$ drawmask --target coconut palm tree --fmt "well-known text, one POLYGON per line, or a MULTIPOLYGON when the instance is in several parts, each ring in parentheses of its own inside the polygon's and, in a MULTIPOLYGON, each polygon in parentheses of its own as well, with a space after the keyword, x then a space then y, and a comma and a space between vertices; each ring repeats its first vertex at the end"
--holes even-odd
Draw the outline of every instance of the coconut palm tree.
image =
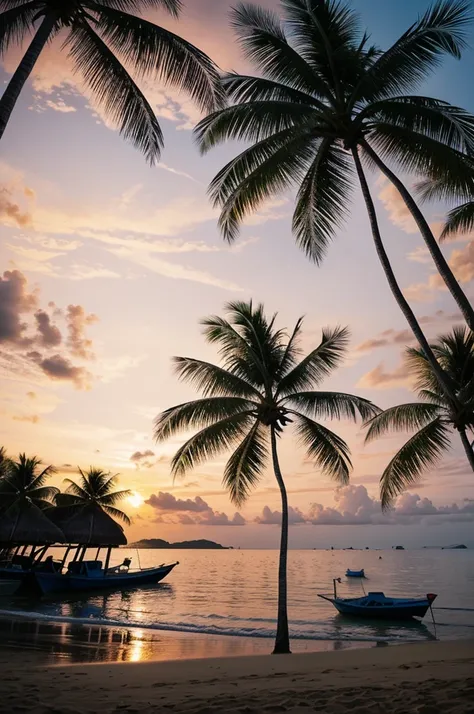
POLYGON ((55 502, 58 508, 68 508, 72 514, 85 507, 93 505, 99 507, 110 516, 123 522, 127 525, 132 525, 129 517, 121 510, 115 507, 122 500, 131 495, 132 491, 128 490, 113 491, 117 484, 117 476, 96 468, 91 467, 86 473, 79 467, 80 483, 68 478, 63 481, 68 486, 65 492, 56 494, 55 502))
POLYGON ((43 510, 50 508, 59 489, 46 485, 47 480, 57 471, 52 465, 42 468, 42 461, 36 457, 27 457, 24 453, 19 455, 18 460, 8 459, 2 448, 2 464, 6 464, 0 476, 0 512, 4 513, 11 509, 21 510, 26 503, 31 503, 43 510))
POLYGON ((417 482, 424 471, 433 466, 450 445, 450 436, 454 429, 459 434, 469 463, 474 472, 474 451, 467 432, 474 436, 474 333, 456 326, 452 333, 439 337, 431 348, 455 385, 460 409, 446 397, 425 355, 420 349, 407 348, 407 360, 409 368, 416 380, 415 388, 421 401, 392 407, 373 417, 368 423, 366 443, 390 432, 417 431, 392 459, 381 477, 381 498, 383 507, 387 508, 399 493, 417 482))
POLYGON ((290 652, 287 611, 288 499, 277 451, 278 439, 289 424, 294 423, 295 431, 315 466, 341 484, 348 482, 351 465, 348 446, 340 437, 317 420, 348 418, 356 421, 358 414, 364 419, 377 413, 377 407, 367 400, 345 393, 313 390, 342 362, 347 346, 349 334, 347 329, 324 330, 320 345, 303 357, 299 344, 303 320, 299 319, 290 335, 275 327, 275 315, 268 321, 262 305, 254 307, 252 303, 232 302, 227 304, 228 319, 214 316, 202 320, 206 342, 217 345, 223 361, 221 366, 190 357, 174 357, 175 371, 179 378, 194 385, 204 396, 200 399, 175 406, 163 412, 156 418, 154 435, 157 442, 162 442, 180 432, 195 429, 199 430, 181 446, 173 457, 171 466, 173 477, 181 477, 206 460, 214 458, 221 452, 234 448, 224 470, 223 483, 235 505, 241 506, 258 483, 266 466, 270 451, 273 469, 281 494, 282 518, 278 584, 278 618, 274 653, 290 652))
POLYGON ((357 15, 344 4, 333 0, 281 0, 284 23, 274 13, 253 5, 239 4, 233 13, 233 25, 247 58, 256 66, 260 76, 225 74, 223 84, 233 104, 206 117, 196 126, 196 137, 203 153, 223 141, 239 139, 251 144, 215 176, 209 190, 213 203, 221 208, 219 224, 225 239, 235 241, 242 221, 270 196, 292 187, 298 187, 292 225, 296 240, 310 258, 319 265, 333 237, 347 215, 355 168, 369 216, 375 247, 395 299, 448 394, 453 397, 451 386, 438 364, 419 325, 396 280, 380 235, 377 216, 362 162, 378 169, 396 186, 419 227, 439 271, 470 326, 474 330, 474 310, 451 271, 427 223, 406 187, 387 165, 386 160, 420 176, 473 173, 464 153, 474 149, 474 117, 464 110, 437 99, 412 95, 413 90, 435 69, 444 54, 459 57, 465 45, 465 31, 470 5, 463 0, 439 0, 385 52, 368 43, 368 34, 361 34, 357 15))
POLYGON ((222 90, 215 65, 202 51, 173 33, 134 14, 144 10, 163 9, 176 18, 182 7, 181 0, 0 0, 0 53, 4 53, 11 46, 22 42, 29 34, 34 33, 31 42, 0 100, 0 139, 3 134, 16 102, 45 45, 62 34, 62 47, 68 54, 94 100, 102 107, 110 120, 118 125, 121 134, 144 153, 150 165, 158 160, 163 143, 163 135, 154 111, 130 74, 127 67, 131 68, 138 76, 153 73, 165 83, 186 91, 204 111, 212 111, 222 105, 222 90))

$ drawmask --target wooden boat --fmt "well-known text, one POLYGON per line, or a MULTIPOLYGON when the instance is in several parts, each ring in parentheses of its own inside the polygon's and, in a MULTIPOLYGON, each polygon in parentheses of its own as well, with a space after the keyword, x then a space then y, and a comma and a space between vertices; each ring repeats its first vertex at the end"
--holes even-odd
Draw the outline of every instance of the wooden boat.
POLYGON ((0 597, 9 596, 15 594, 19 588, 21 584, 21 580, 17 579, 4 579, 3 577, 0 581, 0 597))
POLYGON ((428 594, 422 598, 394 598, 388 597, 382 592, 370 592, 366 595, 356 598, 342 598, 337 596, 336 584, 340 579, 333 580, 334 588, 334 596, 321 595, 317 596, 332 603, 340 614, 358 617, 394 620, 410 619, 414 617, 423 618, 437 596, 436 594, 428 594))
POLYGON ((364 569, 359 570, 355 570, 347 569, 345 573, 346 577, 358 578, 365 578, 365 574, 364 569))
POLYGON ((32 575, 40 593, 44 595, 59 592, 68 592, 109 589, 132 588, 147 584, 156 584, 165 578, 179 562, 164 564, 151 568, 133 570, 129 569, 130 560, 126 558, 123 564, 114 568, 104 568, 101 560, 90 560, 74 561, 70 563, 65 573, 57 569, 57 564, 53 561, 49 562, 50 568, 45 565, 35 570, 32 575))

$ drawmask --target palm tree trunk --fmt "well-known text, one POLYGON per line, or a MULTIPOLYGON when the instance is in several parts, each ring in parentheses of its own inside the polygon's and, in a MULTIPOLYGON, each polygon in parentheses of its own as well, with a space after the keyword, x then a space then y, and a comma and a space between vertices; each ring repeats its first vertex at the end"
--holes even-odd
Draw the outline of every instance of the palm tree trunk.
POLYGON ((45 16, 26 52, 17 68, 0 100, 0 139, 1 139, 19 96, 34 67, 39 56, 50 36, 54 27, 56 19, 54 15, 50 14, 45 16))
POLYGON ((288 623, 287 608, 287 561, 288 539, 288 502, 286 489, 280 469, 277 451, 276 433, 273 424, 271 427, 271 440, 272 458, 275 475, 280 489, 282 505, 281 539, 280 548, 278 582, 278 609, 277 630, 273 654, 286 654, 291 653, 290 648, 288 623))
POLYGON ((414 335, 419 343, 447 396, 455 404, 459 403, 451 386, 450 379, 437 360, 415 316, 404 296, 398 284, 382 241, 378 224, 375 208, 359 156, 357 147, 353 147, 352 153, 356 167, 372 230, 372 235, 379 259, 381 263, 391 290, 414 335))
POLYGON ((402 182, 386 165, 368 143, 364 140, 360 144, 380 170, 398 190, 405 204, 412 215, 428 248, 438 271, 461 311, 469 328, 474 331, 474 309, 459 284, 443 254, 427 222, 412 196, 402 182))
POLYGON ((474 450, 473 446, 470 442, 465 429, 460 429, 459 431, 462 443, 468 460, 470 464, 473 471, 474 471, 474 450))

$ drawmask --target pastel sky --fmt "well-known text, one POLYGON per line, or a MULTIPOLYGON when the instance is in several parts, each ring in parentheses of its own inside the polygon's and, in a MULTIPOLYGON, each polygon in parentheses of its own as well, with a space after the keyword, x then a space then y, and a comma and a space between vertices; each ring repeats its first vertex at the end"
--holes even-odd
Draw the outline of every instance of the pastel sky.
MULTIPOLYGON (((216 214, 206 198, 206 184, 239 147, 231 144, 200 158, 191 131, 200 114, 188 99, 147 79, 143 86, 162 123, 166 144, 161 163, 151 170, 140 153, 127 144, 88 99, 57 42, 46 49, 18 103, 2 143, 0 173, 0 440, 12 456, 23 450, 57 466, 57 485, 79 467, 95 465, 120 474, 120 484, 135 491, 133 502, 124 505, 134 520, 128 538, 159 537, 171 540, 206 538, 241 547, 276 547, 278 543, 279 494, 271 471, 265 474, 257 491, 237 516, 220 484, 225 457, 198 469, 187 481, 173 484, 169 474, 169 458, 181 441, 157 446, 152 441, 152 420, 160 410, 195 396, 192 389, 176 382, 169 359, 176 354, 216 360, 216 352, 203 342, 198 322, 205 315, 221 312, 226 301, 237 298, 264 302, 269 312, 278 312, 281 326, 292 326, 299 316, 305 314, 305 348, 316 346, 323 326, 349 325, 352 333, 351 351, 346 363, 324 387, 356 392, 384 407, 411 400, 410 382, 401 358, 411 335, 391 296, 374 251, 361 197, 356 193, 350 220, 333 244, 322 268, 312 266, 295 246, 291 234, 292 195, 276 198, 245 225, 239 242, 231 249, 222 242, 216 226, 216 214)), ((452 451, 412 494, 403 494, 394 513, 382 517, 377 497, 379 475, 402 440, 393 436, 365 448, 360 428, 337 422, 331 426, 351 443, 354 465, 352 485, 340 491, 308 463, 289 432, 281 444, 281 459, 292 508, 291 547, 419 545, 464 542, 474 545, 474 478, 454 437, 452 451)), ((460 321, 455 306, 435 274, 420 237, 397 194, 374 174, 370 177, 383 233, 401 285, 431 338, 460 321)), ((173 29, 202 48, 224 69, 248 69, 233 39, 228 20, 230 0, 190 0, 179 23, 158 12, 148 18, 173 29)), ((353 0, 376 43, 387 47, 427 6, 425 0, 399 1, 353 0)), ((421 90, 474 111, 474 92, 471 74, 474 52, 469 50, 461 62, 448 61, 421 90)), ((445 246, 446 254, 470 298, 474 298, 474 241, 465 238, 445 246)), ((0 82, 6 84, 21 54, 20 47, 4 58, 0 82)), ((443 221, 443 205, 426 208, 429 221, 437 227, 443 221)), ((262 5, 278 8, 277 0, 265 0, 262 5)))

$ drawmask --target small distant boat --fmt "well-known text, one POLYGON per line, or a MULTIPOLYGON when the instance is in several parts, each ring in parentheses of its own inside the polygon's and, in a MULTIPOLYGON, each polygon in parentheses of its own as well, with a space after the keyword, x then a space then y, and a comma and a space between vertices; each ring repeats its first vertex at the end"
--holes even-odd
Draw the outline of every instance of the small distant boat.
POLYGON ((382 592, 370 592, 366 595, 356 598, 342 598, 337 596, 336 587, 336 582, 340 582, 340 578, 334 581, 334 596, 318 595, 319 597, 332 603, 340 614, 358 617, 394 620, 410 619, 414 617, 423 618, 437 596, 436 594, 428 594, 422 598, 389 598, 382 592))
POLYGON ((355 578, 365 578, 365 574, 364 569, 356 570, 347 569, 345 573, 346 577, 355 578))

